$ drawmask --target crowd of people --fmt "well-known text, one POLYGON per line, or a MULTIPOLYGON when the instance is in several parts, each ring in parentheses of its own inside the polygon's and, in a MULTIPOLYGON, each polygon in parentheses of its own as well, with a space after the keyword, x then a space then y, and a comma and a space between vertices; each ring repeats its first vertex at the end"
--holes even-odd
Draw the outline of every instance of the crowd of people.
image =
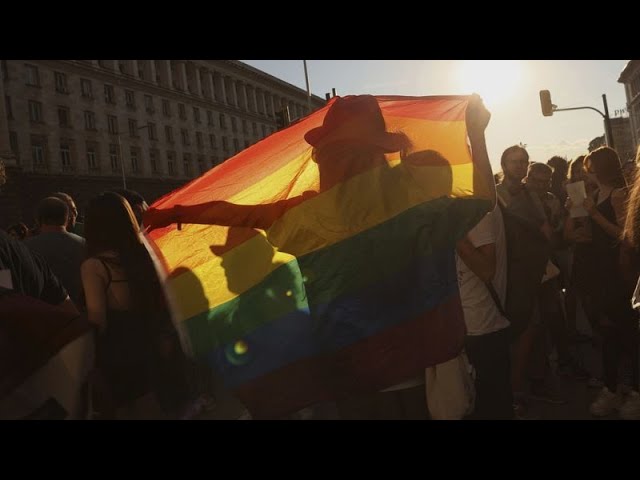
MULTIPOLYGON (((640 302, 636 285, 640 271, 640 176, 635 177, 640 157, 622 165, 615 150, 603 146, 570 161, 556 155, 545 162, 532 162, 524 145, 515 145, 505 149, 500 160, 502 172, 496 176, 497 205, 455 246, 459 289, 467 329, 465 352, 475 372, 475 405, 469 419, 529 419, 531 402, 566 403, 558 384, 568 375, 601 390, 589 408, 593 416, 608 416, 617 411, 622 419, 640 419, 638 336, 638 313, 631 302, 640 302), (588 372, 571 346, 584 341, 591 341, 601 356, 601 371, 588 372), (593 335, 588 337, 576 328, 578 315, 584 313, 593 335)), ((34 228, 19 223, 0 233, 0 271, 8 269, 10 281, 0 286, 86 316, 96 333, 96 363, 88 381, 92 388, 93 418, 190 418, 215 403, 211 393, 198 388, 202 369, 183 353, 161 278, 141 235, 143 215, 148 206, 137 192, 123 190, 103 193, 89 201, 82 223, 74 199, 62 192, 53 193, 38 203, 34 228)), ((362 418, 359 412, 347 415, 343 402, 337 410, 346 418, 362 418)), ((475 138, 477 144, 489 119, 486 115, 475 138)), ((419 418, 429 416, 426 401, 419 418)))
POLYGON ((161 277, 140 234, 142 215, 148 206, 138 193, 127 190, 101 193, 89 202, 83 223, 77 222, 78 210, 72 197, 65 193, 54 193, 39 202, 36 209, 36 224, 32 229, 20 224, 11 226, 6 233, 0 230, 0 270, 9 270, 11 283, 1 286, 85 317, 95 330, 95 366, 87 380, 91 410, 82 413, 83 418, 102 419, 133 418, 190 418, 214 404, 213 391, 198 391, 197 366, 184 355, 173 321, 161 277))

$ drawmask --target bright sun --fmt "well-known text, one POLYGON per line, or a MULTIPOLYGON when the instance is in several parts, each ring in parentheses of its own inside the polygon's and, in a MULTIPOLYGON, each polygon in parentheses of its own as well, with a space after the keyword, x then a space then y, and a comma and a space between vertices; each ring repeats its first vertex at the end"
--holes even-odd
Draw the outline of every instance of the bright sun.
POLYGON ((487 106, 494 107, 508 100, 518 91, 522 74, 522 66, 521 61, 513 60, 465 60, 460 62, 457 76, 460 88, 464 94, 477 93, 481 96, 487 106))

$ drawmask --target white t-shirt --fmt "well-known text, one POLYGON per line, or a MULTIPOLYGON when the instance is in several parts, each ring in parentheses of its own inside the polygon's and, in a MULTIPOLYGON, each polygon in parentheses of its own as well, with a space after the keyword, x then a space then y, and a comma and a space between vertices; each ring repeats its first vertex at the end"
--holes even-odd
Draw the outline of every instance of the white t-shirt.
MULTIPOLYGON (((484 282, 471 271, 457 254, 456 259, 460 295, 466 323, 468 335, 476 336, 495 332, 509 326, 508 320, 501 315, 491 295, 484 282)), ((495 244, 496 256, 496 269, 492 284, 499 297, 504 308, 506 296, 507 278, 507 259, 506 244, 503 219, 500 208, 496 207, 493 211, 487 214, 468 234, 469 239, 476 248, 486 245, 495 244)))

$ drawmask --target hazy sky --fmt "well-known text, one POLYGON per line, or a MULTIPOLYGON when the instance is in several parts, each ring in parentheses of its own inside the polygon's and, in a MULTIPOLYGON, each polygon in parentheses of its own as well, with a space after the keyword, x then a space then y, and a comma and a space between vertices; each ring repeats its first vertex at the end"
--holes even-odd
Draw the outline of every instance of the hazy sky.
MULTIPOLYGON (((583 60, 521 61, 499 60, 494 61, 396 60, 308 60, 307 64, 312 93, 322 97, 333 88, 342 96, 350 94, 429 95, 480 93, 493 115, 486 133, 489 155, 494 166, 499 165, 500 155, 506 147, 519 142, 525 143, 533 161, 545 161, 554 154, 565 156, 569 159, 586 152, 589 141, 605 132, 602 117, 592 110, 557 112, 551 117, 542 117, 538 90, 550 90, 553 103, 560 108, 590 106, 604 112, 602 94, 606 94, 611 118, 626 105, 624 86, 616 81, 628 60, 587 61, 583 60)), ((301 88, 306 89, 303 60, 244 60, 244 62, 301 88)))

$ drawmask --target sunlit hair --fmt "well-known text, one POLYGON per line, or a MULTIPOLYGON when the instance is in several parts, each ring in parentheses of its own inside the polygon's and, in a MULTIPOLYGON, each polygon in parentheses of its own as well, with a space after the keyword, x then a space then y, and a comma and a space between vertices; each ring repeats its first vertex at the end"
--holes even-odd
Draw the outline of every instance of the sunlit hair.
POLYGON ((631 191, 627 207, 627 214, 622 235, 623 239, 635 248, 640 248, 640 176, 637 176, 631 191))
POLYGON ((526 160, 528 164, 529 160, 529 155, 525 148, 521 145, 513 145, 504 150, 501 157, 501 166, 503 170, 506 170, 505 165, 506 159, 510 154, 514 152, 521 152, 523 156, 526 160))
POLYGON ((573 182, 581 180, 584 178, 584 161, 585 155, 581 155, 573 159, 569 164, 569 169, 568 178, 569 182, 573 182))
POLYGON ((587 155, 584 160, 584 167, 587 172, 595 174, 600 183, 618 188, 624 187, 626 184, 622 172, 618 155, 614 149, 604 146, 594 150, 587 155))
POLYGON ((551 167, 546 164, 537 162, 534 162, 530 163, 528 168, 527 175, 529 175, 532 173, 537 172, 544 173, 550 175, 552 175, 553 171, 551 167))

